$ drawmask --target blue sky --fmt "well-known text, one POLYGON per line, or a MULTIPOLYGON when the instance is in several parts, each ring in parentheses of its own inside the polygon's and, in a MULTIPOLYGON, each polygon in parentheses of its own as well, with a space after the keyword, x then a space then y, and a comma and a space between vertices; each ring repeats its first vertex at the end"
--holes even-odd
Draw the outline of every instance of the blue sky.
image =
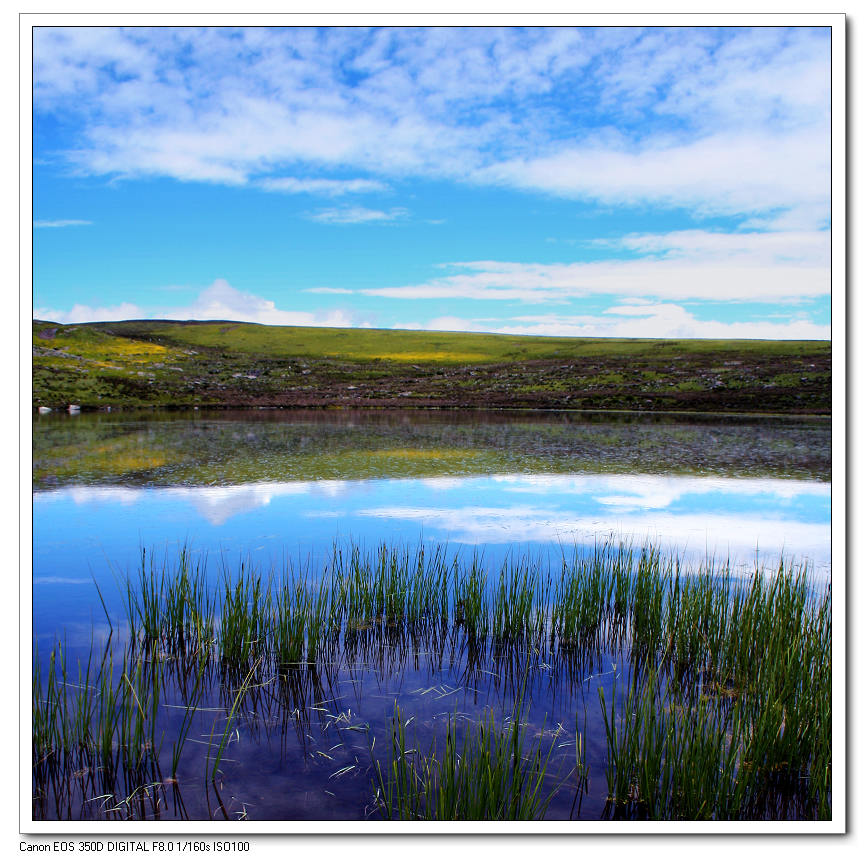
POLYGON ((64 322, 130 318, 233 319, 278 324, 391 327, 593 336, 829 338, 830 285, 830 32, 828 28, 261 28, 73 28, 36 28, 34 40, 34 316, 64 322))

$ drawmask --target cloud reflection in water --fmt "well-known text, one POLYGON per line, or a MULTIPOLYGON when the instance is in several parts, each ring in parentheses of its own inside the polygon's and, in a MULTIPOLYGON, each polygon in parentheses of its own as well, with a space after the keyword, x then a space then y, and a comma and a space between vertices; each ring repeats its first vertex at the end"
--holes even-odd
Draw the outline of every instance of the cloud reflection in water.
POLYGON ((101 528, 110 529, 114 506, 156 511, 178 530, 195 536, 198 543, 235 532, 238 542, 248 528, 251 540, 261 540, 262 528, 270 541, 294 545, 321 532, 326 523, 341 535, 371 542, 421 531, 426 539, 473 545, 515 543, 584 543, 608 534, 637 541, 649 540, 681 550, 751 559, 758 548, 763 558, 781 553, 811 560, 818 567, 828 566, 830 557, 830 484, 797 480, 612 474, 592 475, 543 474, 384 480, 275 482, 213 487, 134 488, 79 487, 36 494, 39 503, 70 501, 76 506, 90 506, 93 523, 105 519, 101 528))

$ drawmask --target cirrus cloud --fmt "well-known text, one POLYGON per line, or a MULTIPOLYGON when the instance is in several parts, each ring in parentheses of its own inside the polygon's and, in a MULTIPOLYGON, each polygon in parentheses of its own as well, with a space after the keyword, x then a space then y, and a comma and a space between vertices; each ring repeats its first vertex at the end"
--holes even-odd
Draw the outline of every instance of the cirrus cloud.
POLYGON ((367 179, 353 179, 349 180, 312 178, 302 179, 294 177, 281 177, 260 180, 257 184, 263 190, 293 194, 303 193, 333 197, 339 197, 349 194, 355 194, 386 191, 389 186, 379 181, 367 179))
POLYGON ((93 222, 88 220, 72 219, 59 219, 57 220, 35 220, 33 223, 34 228, 61 228, 73 226, 83 226, 92 225, 93 222))
POLYGON ((357 224, 395 221, 405 217, 409 213, 405 208, 396 207, 386 211, 369 209, 365 207, 339 207, 321 210, 307 215, 310 220, 330 224, 357 224))

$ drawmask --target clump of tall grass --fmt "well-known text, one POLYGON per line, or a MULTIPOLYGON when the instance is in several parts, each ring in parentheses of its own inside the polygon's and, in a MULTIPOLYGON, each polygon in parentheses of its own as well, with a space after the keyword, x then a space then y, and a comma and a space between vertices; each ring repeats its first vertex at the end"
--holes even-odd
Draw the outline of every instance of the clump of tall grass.
POLYGON ((283 582, 277 589, 273 599, 269 630, 271 637, 271 643, 278 663, 283 666, 298 665, 304 662, 315 662, 322 626, 324 605, 320 598, 322 592, 309 586, 305 583, 293 583, 283 582))
POLYGON ((221 661, 227 666, 242 667, 251 663, 266 646, 268 591, 261 574, 248 566, 246 562, 242 562, 236 576, 232 577, 227 571, 223 570, 222 599, 219 605, 218 650, 221 661))
POLYGON ((609 713, 603 688, 598 690, 603 712, 608 754, 607 775, 609 806, 612 816, 671 820, 737 817, 741 800, 736 774, 735 743, 741 724, 736 713, 729 719, 716 700, 680 698, 652 668, 642 678, 636 673, 618 702, 614 685, 609 713))
POLYGON ((546 627, 550 586, 549 579, 538 563, 526 558, 506 560, 498 576, 490 606, 490 631, 496 642, 515 642, 521 640, 531 641, 541 637, 546 627))
POLYGON ((159 661, 148 662, 127 652, 123 654, 119 671, 115 671, 113 653, 107 647, 99 667, 93 667, 92 652, 86 663, 77 662, 74 677, 70 673, 62 643, 58 643, 48 658, 47 677, 44 682, 39 664, 35 665, 33 689, 34 752, 38 758, 82 751, 100 751, 113 756, 115 748, 121 752, 125 764, 135 768, 146 750, 157 748, 155 714, 159 707, 161 684, 159 661))
POLYGON ((136 576, 127 576, 121 579, 120 588, 128 622, 131 640, 141 644, 147 649, 166 650, 179 657, 203 649, 209 649, 214 633, 215 602, 207 581, 206 559, 193 560, 187 547, 181 547, 176 563, 171 568, 165 558, 160 564, 145 548, 141 552, 141 562, 136 576))
MULTIPOLYGON (((607 775, 611 812, 615 815, 668 819, 726 818, 828 817, 831 813, 831 609, 829 588, 820 596, 812 593, 804 570, 782 566, 770 576, 758 571, 748 582, 733 584, 730 578, 697 577, 666 596, 668 641, 650 663, 642 652, 625 691, 614 688, 608 705, 603 687, 599 691, 604 717, 608 757, 607 775)), ((652 641, 658 629, 650 612, 644 615, 643 642, 652 641)))
POLYGON ((163 738, 158 718, 163 684, 161 661, 149 661, 130 650, 124 651, 117 666, 109 642, 98 665, 93 662, 93 649, 86 663, 78 660, 74 669, 68 665, 65 647, 59 641, 50 654, 44 671, 38 661, 34 664, 32 749, 36 792, 44 795, 52 793, 57 803, 71 791, 69 774, 88 775, 92 792, 105 797, 119 791, 127 796, 147 782, 161 782, 159 759, 163 738))
POLYGON ((482 566, 479 558, 475 556, 468 567, 454 567, 453 605, 454 622, 461 626, 472 639, 486 636, 489 626, 488 616, 487 575, 482 566))
POLYGON ((448 619, 451 574, 444 547, 427 548, 422 545, 415 550, 381 545, 371 554, 363 554, 358 546, 352 546, 346 553, 336 547, 331 560, 329 587, 333 595, 332 604, 341 608, 342 619, 350 628, 361 629, 377 626, 415 625, 448 619))
POLYGON ((493 713, 489 712, 477 723, 466 727, 460 741, 456 717, 449 717, 443 749, 439 752, 434 742, 426 754, 406 743, 406 730, 409 723, 397 707, 392 726, 390 764, 385 772, 379 761, 375 762, 376 785, 375 806, 381 816, 388 819, 415 820, 533 820, 542 818, 555 792, 546 786, 552 746, 545 754, 539 742, 527 744, 525 727, 521 725, 519 709, 502 727, 497 726, 493 713))

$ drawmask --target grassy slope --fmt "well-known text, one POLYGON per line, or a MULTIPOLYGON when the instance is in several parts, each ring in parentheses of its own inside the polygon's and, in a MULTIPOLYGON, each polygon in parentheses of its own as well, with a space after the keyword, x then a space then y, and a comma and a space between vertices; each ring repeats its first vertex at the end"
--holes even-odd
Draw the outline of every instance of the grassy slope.
POLYGON ((61 407, 76 402, 86 408, 141 405, 388 406, 461 406, 715 410, 829 413, 830 409, 830 343, 810 341, 738 341, 564 338, 382 330, 282 327, 226 322, 188 323, 160 321, 111 322, 69 326, 35 320, 33 331, 34 359, 34 405, 61 407))
POLYGON ((828 352, 828 343, 807 341, 701 340, 680 340, 538 337, 467 333, 404 331, 384 329, 366 329, 266 326, 248 323, 220 322, 193 323, 128 321, 116 323, 98 323, 76 328, 182 346, 226 349, 251 355, 270 355, 276 357, 336 358, 348 361, 385 361, 445 364, 488 363, 587 356, 642 355, 648 353, 670 356, 711 351, 758 354, 795 355, 823 346, 828 352))

